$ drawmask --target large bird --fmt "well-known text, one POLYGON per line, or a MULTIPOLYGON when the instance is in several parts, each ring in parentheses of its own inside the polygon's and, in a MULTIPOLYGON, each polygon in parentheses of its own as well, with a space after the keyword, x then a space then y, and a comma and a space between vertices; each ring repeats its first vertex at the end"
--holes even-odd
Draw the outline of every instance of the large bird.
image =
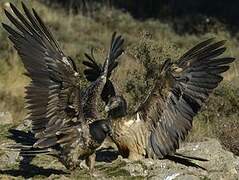
MULTIPOLYGON (((35 139, 31 145, 27 145, 17 144, 11 148, 19 148, 23 152, 32 154, 39 153, 49 154, 58 157, 61 162, 69 169, 73 169, 78 165, 80 159, 86 159, 87 164, 92 170, 95 162, 95 151, 101 144, 105 138, 110 132, 109 122, 101 118, 99 105, 102 100, 108 102, 107 99, 112 95, 107 91, 109 84, 108 78, 112 71, 117 65, 116 59, 122 54, 122 49, 123 39, 114 33, 111 42, 109 51, 104 65, 94 73, 98 73, 96 78, 87 76, 91 83, 87 88, 83 89, 79 73, 73 60, 64 54, 53 36, 34 9, 31 11, 22 3, 24 14, 22 13, 12 4, 10 6, 15 16, 5 10, 6 15, 15 28, 3 23, 3 27, 9 34, 9 38, 20 56, 27 71, 26 74, 31 80, 30 84, 26 87, 26 101, 29 112, 29 119, 32 124, 32 130, 35 139)), ((85 62, 88 67, 94 67, 91 61, 85 62)), ((89 68, 87 72, 91 72, 89 68)))
MULTIPOLYGON (((173 62, 171 59, 166 60, 159 71, 159 76, 155 78, 154 85, 145 99, 132 114, 127 113, 127 103, 123 96, 119 94, 110 98, 105 109, 108 113, 111 123, 112 132, 111 137, 118 147, 120 154, 124 157, 133 160, 138 160, 147 157, 155 159, 162 159, 166 158, 194 166, 190 160, 194 157, 187 157, 179 154, 175 151, 179 148, 180 141, 184 140, 186 136, 191 129, 193 119, 198 113, 210 94, 224 78, 220 75, 229 69, 229 64, 233 62, 235 58, 229 57, 219 57, 227 49, 224 47, 225 41, 219 41, 217 42, 213 39, 209 39, 200 43, 188 51, 176 61, 173 62)), ((199 160, 205 160, 200 158, 193 158, 199 160)))

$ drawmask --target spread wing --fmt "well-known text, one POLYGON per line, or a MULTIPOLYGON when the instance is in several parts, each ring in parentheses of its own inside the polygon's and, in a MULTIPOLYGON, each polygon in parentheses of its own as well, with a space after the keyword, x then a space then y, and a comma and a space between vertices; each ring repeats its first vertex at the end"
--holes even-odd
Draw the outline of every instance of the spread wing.
MULTIPOLYGON (((113 70, 118 66, 118 60, 117 62, 118 57, 122 54, 123 50, 123 44, 124 40, 121 35, 117 36, 115 31, 112 36, 111 43, 109 51, 109 57, 110 57, 108 70, 107 79, 106 83, 101 94, 101 97, 103 101, 107 103, 109 99, 109 97, 115 96, 115 89, 112 82, 109 79, 113 70)), ((103 71, 103 67, 101 64, 97 64, 97 62, 94 57, 93 48, 90 55, 86 53, 85 54, 86 58, 87 58, 83 63, 86 67, 85 71, 84 69, 84 74, 87 80, 91 82, 94 82, 100 75, 103 71)))
POLYGON ((168 155, 173 155, 178 147, 179 149, 179 141, 184 140, 189 131, 192 127, 192 123, 193 117, 197 114, 209 95, 218 85, 223 78, 220 74, 228 70, 229 68, 229 64, 233 62, 235 58, 227 57, 219 57, 226 49, 224 46, 225 41, 214 42, 212 38, 197 45, 186 53, 177 61, 173 63, 169 60, 165 61, 161 71, 161 73, 150 93, 146 99, 141 105, 137 111, 144 120, 150 124, 150 134, 148 148, 151 156, 154 157, 162 158, 168 155))
POLYGON ((6 15, 15 28, 5 24, 3 26, 9 34, 9 39, 13 42, 14 46, 18 52, 27 71, 27 75, 31 78, 31 82, 26 88, 26 97, 27 107, 29 111, 29 118, 32 123, 32 129, 38 141, 35 143, 35 147, 49 147, 54 145, 57 143, 68 143, 74 140, 75 136, 79 136, 77 129, 76 131, 77 126, 72 124, 79 124, 84 121, 80 99, 80 89, 79 76, 74 63, 70 58, 64 55, 64 54, 50 32, 33 8, 33 15, 24 4, 22 4, 25 16, 13 5, 11 3, 11 8, 15 15, 15 17, 5 10, 6 15))

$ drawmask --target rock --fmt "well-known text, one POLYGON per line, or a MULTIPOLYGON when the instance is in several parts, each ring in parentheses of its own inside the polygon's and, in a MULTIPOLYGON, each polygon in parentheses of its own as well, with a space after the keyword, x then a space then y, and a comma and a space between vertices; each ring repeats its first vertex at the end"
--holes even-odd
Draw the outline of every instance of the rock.
POLYGON ((190 167, 181 164, 175 163, 169 160, 156 160, 146 159, 136 162, 132 162, 126 159, 119 158, 111 164, 112 163, 104 163, 98 166, 100 170, 104 169, 105 173, 103 173, 105 177, 97 178, 99 179, 103 179, 107 178, 111 179, 117 178, 130 177, 145 178, 155 180, 161 179, 166 180, 171 180, 175 179, 180 180, 189 180, 212 179, 221 179, 234 180, 239 179, 239 157, 237 157, 232 153, 228 151, 224 150, 220 143, 215 139, 207 139, 207 141, 195 143, 184 143, 181 148, 178 152, 184 155, 193 156, 204 158, 210 160, 205 162, 193 160, 193 162, 207 169, 206 171, 198 168, 190 167))
MULTIPOLYGON (((136 179, 165 180, 195 180, 208 179, 215 180, 213 179, 226 180, 239 180, 239 158, 232 153, 223 149, 222 145, 215 139, 207 139, 206 141, 194 143, 183 143, 178 152, 184 155, 204 158, 210 160, 205 162, 193 160, 193 162, 207 169, 205 170, 193 167, 189 167, 169 160, 161 160, 143 159, 143 160, 134 162, 127 159, 123 159, 120 155, 116 160, 104 162, 101 160, 97 162, 93 175, 90 175, 88 170, 78 168, 68 174, 55 173, 57 169, 65 172, 69 172, 59 163, 54 163, 54 165, 48 164, 55 161, 48 159, 50 157, 40 155, 38 160, 34 162, 35 166, 42 167, 47 171, 46 176, 49 179, 60 179, 64 180, 73 179, 92 179, 103 180, 112 179, 119 180, 136 179)), ((0 159, 2 164, 10 162, 17 164, 16 160, 17 158, 17 154, 11 154, 7 156, 3 155, 0 159)), ((104 156, 111 153, 115 154, 115 150, 106 146, 102 152, 104 156)), ((36 171, 36 178, 38 174, 38 171, 36 171)), ((35 179, 34 175, 31 179, 35 179)))
POLYGON ((3 125, 12 124, 13 122, 13 118, 10 112, 6 111, 8 112, 0 112, 0 124, 3 125))
POLYGON ((56 180, 54 179, 63 180, 72 180, 70 178, 63 175, 58 175, 52 174, 51 176, 46 179, 51 180, 56 180))
POLYGON ((7 152, 3 153, 4 154, 0 156, 0 167, 5 166, 9 166, 17 164, 17 163, 19 156, 19 152, 13 151, 5 151, 7 152))

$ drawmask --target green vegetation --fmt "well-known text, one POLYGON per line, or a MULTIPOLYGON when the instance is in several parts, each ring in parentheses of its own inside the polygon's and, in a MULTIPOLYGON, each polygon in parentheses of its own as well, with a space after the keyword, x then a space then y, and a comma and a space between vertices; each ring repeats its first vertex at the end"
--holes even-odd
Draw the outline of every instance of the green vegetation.
MULTIPOLYGON (((99 62, 103 62, 108 47, 112 32, 115 31, 123 35, 126 41, 125 46, 125 52, 122 56, 119 68, 113 74, 113 78, 116 83, 119 90, 129 101, 130 110, 143 99, 153 82, 152 80, 162 61, 168 58, 176 59, 195 44, 210 37, 215 37, 220 40, 224 39, 228 40, 226 44, 228 48, 226 54, 235 57, 239 57, 239 43, 237 39, 238 33, 231 35, 221 23, 213 28, 219 28, 215 30, 208 29, 207 33, 178 35, 168 23, 157 20, 148 20, 142 21, 136 20, 129 15, 118 10, 103 7, 93 13, 91 17, 83 16, 80 12, 77 14, 67 13, 62 8, 53 9, 37 1, 33 1, 29 4, 36 9, 50 28, 56 38, 60 43, 65 53, 71 56, 77 62, 80 72, 83 73, 83 67, 81 63, 84 59, 83 52, 89 52, 92 46, 95 50, 95 55, 99 62)), ((238 110, 239 106, 239 78, 238 72, 239 62, 232 63, 231 70, 224 74, 225 81, 218 87, 194 122, 194 127, 187 140, 190 141, 197 141, 201 140, 205 137, 218 137, 226 147, 235 153, 239 155, 239 114, 238 110)), ((19 57, 16 53, 7 37, 6 33, 1 27, 0 32, 0 111, 8 111, 13 115, 14 126, 21 123, 26 115, 26 109, 24 109, 24 87, 30 80, 23 75, 24 69, 19 57)), ((8 126, 0 126, 0 137, 6 136, 8 126)), ((3 12, 4 3, 1 3, 0 16, 0 21, 7 22, 3 12)), ((124 173, 123 170, 115 173, 124 173)), ((81 80, 86 83, 84 79, 81 80)))

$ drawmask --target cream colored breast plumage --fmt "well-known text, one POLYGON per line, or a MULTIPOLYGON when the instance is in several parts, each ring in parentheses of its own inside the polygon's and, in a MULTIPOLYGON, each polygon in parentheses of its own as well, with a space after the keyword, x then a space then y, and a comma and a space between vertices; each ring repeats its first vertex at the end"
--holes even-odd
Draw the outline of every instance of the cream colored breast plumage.
POLYGON ((148 135, 149 134, 147 130, 148 130, 147 125, 144 121, 140 120, 139 115, 134 115, 136 116, 129 116, 118 119, 113 121, 113 126, 112 124, 113 130, 113 137, 112 135, 113 140, 116 144, 117 145, 121 155, 126 158, 137 160, 146 155, 146 150, 145 148, 147 143, 148 135))

